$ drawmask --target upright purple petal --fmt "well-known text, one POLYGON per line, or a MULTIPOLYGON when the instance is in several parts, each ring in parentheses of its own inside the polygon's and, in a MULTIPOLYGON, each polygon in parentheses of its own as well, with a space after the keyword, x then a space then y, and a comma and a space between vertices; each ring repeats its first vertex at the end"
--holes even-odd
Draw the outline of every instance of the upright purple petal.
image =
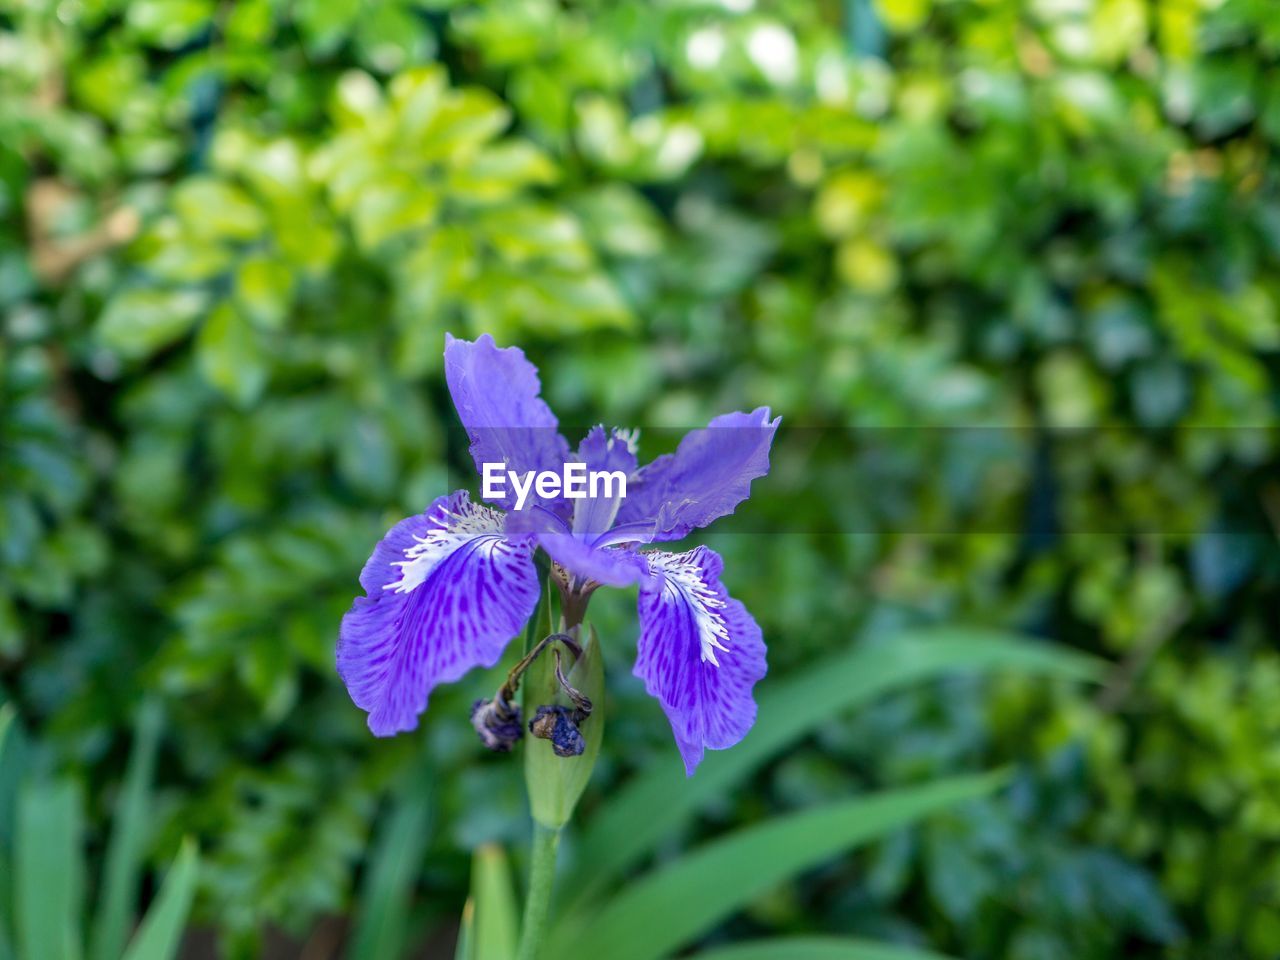
POLYGON ((504 518, 500 512, 471 502, 465 490, 437 499, 425 513, 399 522, 377 546, 360 577, 367 596, 357 597, 341 624, 336 666, 354 702, 368 713, 368 726, 380 737, 415 728, 433 687, 457 680, 474 666, 494 666, 511 638, 520 632, 538 602, 538 582, 529 539, 508 539, 502 534, 504 518))
POLYGON ((766 673, 765 647, 759 627, 741 603, 729 597, 719 579, 723 564, 718 554, 701 545, 690 552, 675 554, 657 551, 644 554, 659 582, 652 586, 642 586, 639 597, 640 636, 634 674, 644 681, 647 692, 658 698, 670 722, 689 776, 693 773, 707 749, 725 749, 739 742, 753 725, 757 712, 751 689, 766 673))
POLYGON ((629 476, 637 470, 637 461, 635 453, 635 431, 625 431, 615 428, 607 429, 602 425, 597 425, 591 429, 580 442, 577 452, 578 459, 585 463, 591 470, 601 470, 620 471, 629 476))
MULTIPOLYGON (((500 463, 522 475, 530 471, 552 470, 558 473, 570 458, 568 442, 559 434, 557 418, 541 398, 538 372, 518 347, 498 348, 488 333, 473 342, 457 339, 446 333, 445 372, 452 399, 470 440, 470 451, 479 472, 485 463, 500 463)), ((514 508, 516 497, 507 483, 507 496, 495 501, 508 510, 514 508)), ((531 495, 530 503, 538 499, 531 495)))
POLYGON ((589 477, 593 474, 597 475, 593 488, 589 483, 586 497, 572 499, 572 529, 575 534, 587 536, 599 536, 610 529, 624 499, 623 493, 630 489, 637 466, 632 440, 618 431, 606 431, 603 426, 596 426, 582 439, 577 452, 578 460, 585 465, 589 477), (601 478, 600 474, 608 474, 608 478, 601 478))
POLYGON ((737 505, 749 496, 751 481, 768 473, 770 447, 781 417, 770 420, 770 409, 763 407, 749 413, 736 412, 714 418, 706 428, 689 432, 682 440, 674 454, 664 455, 641 469, 619 511, 616 522, 656 521, 655 541, 676 540, 722 516, 733 513, 737 505))

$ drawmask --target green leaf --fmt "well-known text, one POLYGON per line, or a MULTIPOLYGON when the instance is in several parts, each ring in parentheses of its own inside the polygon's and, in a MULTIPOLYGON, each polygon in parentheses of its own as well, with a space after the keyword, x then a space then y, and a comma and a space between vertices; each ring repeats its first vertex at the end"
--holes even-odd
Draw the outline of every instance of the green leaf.
POLYGON ((90 956, 95 960, 118 960, 128 936, 136 909, 144 846, 150 822, 150 793, 160 732, 161 712, 155 703, 143 705, 136 724, 133 747, 123 789, 117 801, 114 824, 107 850, 102 889, 98 911, 94 924, 90 956))
POLYGON ((412 776, 406 777, 379 838, 361 894, 354 935, 348 954, 349 960, 384 960, 403 956, 408 936, 409 912, 414 884, 421 871, 433 808, 431 767, 420 763, 412 776))
POLYGON ((958 670, 1013 669, 1043 673, 1075 680, 1094 680, 1100 675, 1100 662, 1084 655, 1001 633, 977 629, 949 628, 913 631, 870 649, 858 648, 833 656, 796 676, 763 685, 759 698, 758 720, 752 732, 733 749, 708 754, 694 777, 686 779, 675 751, 611 797, 589 823, 578 848, 579 875, 566 883, 564 889, 578 889, 582 900, 625 871, 712 800, 723 795, 778 753, 828 720, 883 695, 940 674, 958 670))
POLYGON ((511 122, 511 111, 498 97, 483 88, 472 87, 450 92, 424 126, 419 126, 418 119, 409 111, 401 111, 400 117, 405 132, 417 137, 421 160, 445 160, 454 164, 462 163, 482 144, 493 139, 511 122))
MULTIPOLYGON (((569 820, 577 803, 589 780, 603 741, 604 727, 604 677, 603 654, 594 628, 590 628, 590 639, 584 648, 582 657, 565 673, 569 683, 599 707, 579 726, 587 748, 577 757, 557 757, 549 741, 530 736, 525 737, 525 775, 532 816, 536 821, 553 830, 563 827, 569 820)), ((554 675, 555 660, 550 651, 541 655, 525 675, 526 716, 531 719, 538 704, 569 704, 554 675)))
POLYGON ((459 922, 459 931, 455 951, 455 960, 474 960, 474 901, 469 896, 465 903, 459 922))
POLYGON ((81 813, 77 786, 68 779, 49 783, 29 783, 21 790, 18 803, 15 848, 15 923, 19 954, 25 960, 77 960, 81 956, 78 927, 83 889, 83 866, 80 856, 81 813))
POLYGON ((477 220, 479 230, 499 256, 511 263, 521 265, 534 261, 545 260, 569 268, 586 268, 592 264, 592 252, 584 237, 579 221, 570 213, 551 205, 531 203, 501 207, 477 220))
POLYGON ((491 203, 509 198, 527 186, 552 184, 557 179, 558 170, 554 162, 533 144, 517 141, 494 145, 481 152, 469 162, 460 165, 448 175, 448 189, 468 200, 491 203))
POLYGON ((493 844, 486 844, 476 849, 472 863, 471 901, 474 905, 470 960, 511 960, 516 951, 518 924, 518 912, 508 860, 502 848, 493 844))
MULTIPOLYGON (((14 954, 10 929, 10 912, 12 876, 8 859, 5 853, 4 844, 0 841, 0 960, 13 960, 14 954)), ((0 706, 0 769, 4 769, 9 760, 5 755, 4 751, 7 734, 12 725, 16 712, 12 704, 6 703, 0 706)))
POLYGON ((188 837, 183 843, 155 902, 142 923, 138 933, 123 956, 123 960, 170 960, 176 955, 194 896, 199 868, 198 850, 194 841, 188 837))
POLYGON ((425 186, 416 178, 406 174, 390 171, 377 182, 362 190, 352 211, 352 220, 357 240, 362 248, 372 251, 387 241, 405 232, 426 230, 434 224, 441 205, 441 195, 425 186))
POLYGON ((548 956, 568 955, 607 956, 612 960, 659 960, 702 934, 746 904, 799 873, 934 812, 993 791, 1005 778, 1003 772, 964 777, 845 801, 775 819, 708 844, 674 862, 642 877, 588 918, 573 918, 557 927, 548 956))
POLYGON ((208 177, 196 177, 183 182, 174 192, 172 204, 184 226, 193 234, 213 237, 224 240, 249 241, 261 234, 265 227, 265 217, 253 200, 238 187, 220 180, 208 177))
MULTIPOLYGON (((15 960, 15 956, 12 938, 9 933, 8 923, 0 910, 0 960, 15 960)), ((8 889, 10 868, 7 857, 0 853, 0 897, 5 897, 7 903, 9 891, 8 889)))
POLYGON ((790 937, 748 942, 714 949, 697 954, 697 960, 949 960, 942 955, 913 948, 880 944, 866 941, 828 937, 790 937))
POLYGON ((241 407, 250 406, 260 395, 267 382, 268 374, 267 358, 258 333, 248 321, 229 303, 222 303, 212 313, 203 328, 197 342, 197 364, 204 378, 241 407))
POLYGON ((357 0, 300 0, 291 11, 309 50, 314 55, 326 55, 339 45, 350 31, 360 15, 361 3, 357 0))
POLYGON ((126 6, 127 12, 126 21, 130 32, 147 43, 174 50, 187 42, 210 21, 214 12, 214 4, 208 0, 138 0, 126 6))
POLYGON ((193 290, 132 289, 118 294, 106 305, 98 324, 97 333, 105 345, 128 358, 141 359, 170 344, 187 333, 205 308, 207 300, 203 293, 193 290))
POLYGON ((293 274, 280 260, 264 256, 244 258, 236 274, 235 298, 237 303, 248 318, 263 329, 278 330, 283 326, 290 306, 293 287, 293 274))

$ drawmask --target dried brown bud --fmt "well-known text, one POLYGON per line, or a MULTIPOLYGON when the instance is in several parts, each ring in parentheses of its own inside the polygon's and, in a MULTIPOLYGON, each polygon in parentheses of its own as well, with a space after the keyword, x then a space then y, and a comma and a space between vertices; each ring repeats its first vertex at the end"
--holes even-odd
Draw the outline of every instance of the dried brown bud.
POLYGON ((538 707, 534 717, 529 723, 529 729, 533 736, 550 741, 556 755, 562 757, 580 756, 585 750, 585 742, 578 728, 578 723, 582 717, 581 712, 565 706, 557 705, 544 705, 538 707))

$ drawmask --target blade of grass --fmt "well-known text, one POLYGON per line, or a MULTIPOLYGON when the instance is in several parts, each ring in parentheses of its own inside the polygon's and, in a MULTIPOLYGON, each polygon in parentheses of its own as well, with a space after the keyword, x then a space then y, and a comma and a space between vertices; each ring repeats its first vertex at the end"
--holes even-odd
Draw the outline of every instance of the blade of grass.
MULTIPOLYGON (((0 842, 0 960, 13 960, 14 954, 10 913, 12 874, 9 858, 2 842, 0 842)), ((0 769, 4 769, 9 760, 4 753, 6 738, 15 716, 15 710, 12 704, 6 703, 0 706, 0 769)), ((0 830, 0 839, 6 831, 0 830)), ((0 805, 1 813, 4 805, 0 805)))
POLYGON ((90 957, 94 960, 119 960, 136 913, 143 855, 149 826, 150 795, 160 734, 162 716, 158 704, 148 703, 140 711, 136 722, 132 748, 123 788, 117 801, 112 831, 107 850, 98 911, 94 921, 90 957))
POLYGON ((474 938, 474 902, 470 897, 465 901, 459 924, 459 929, 454 960, 474 960, 473 942, 474 938))
POLYGON ((829 937, 789 937, 755 941, 712 949, 698 953, 698 960, 950 960, 942 955, 913 948, 883 944, 867 941, 829 937))
POLYGON ((15 924, 19 955, 24 960, 78 960, 80 955, 78 926, 82 891, 83 866, 80 856, 80 806, 78 792, 74 782, 63 780, 50 783, 29 783, 21 789, 18 802, 15 859, 15 924))
POLYGON ((1103 664, 1093 658, 1035 641, 980 629, 948 628, 912 631, 880 646, 845 651, 795 675, 765 686, 759 696, 758 721, 749 736, 731 750, 708 753, 695 776, 687 780, 675 750, 613 795, 588 823, 578 844, 577 869, 562 889, 578 891, 572 903, 579 906, 603 890, 709 802, 728 791, 777 754, 833 717, 888 693, 941 674, 959 670, 1017 669, 1077 680, 1097 680, 1103 664))
POLYGON ((476 849, 472 863, 471 901, 474 905, 471 960, 509 960, 516 954, 518 919, 518 912, 509 863, 502 848, 494 844, 485 844, 476 849))
POLYGON ((0 706, 0 752, 4 747, 9 729, 14 719, 15 711, 14 706, 8 702, 0 706))
MULTIPOLYGON (((0 960, 14 960, 15 956, 8 917, 7 910, 4 906, 0 906, 0 960)), ((0 852, 0 899, 0 903, 7 904, 10 896, 10 881, 11 871, 8 859, 4 854, 0 852)))
POLYGON ((591 916, 573 918, 556 927, 547 956, 606 956, 613 960, 661 960, 762 894, 795 875, 938 810, 991 792, 1006 778, 1003 773, 953 778, 919 787, 884 792, 786 816, 714 841, 636 880, 591 916))
POLYGON ((184 840, 177 856, 165 879, 158 896, 145 917, 136 936, 123 956, 123 960, 171 960, 177 953, 195 892, 199 869, 199 854, 195 842, 189 838, 184 840))
POLYGON ((379 839, 362 889, 356 926, 348 956, 352 960, 392 960, 403 955, 408 939, 409 916, 414 884, 420 874, 428 840, 433 808, 433 796, 429 764, 422 763, 414 774, 405 779, 379 839))

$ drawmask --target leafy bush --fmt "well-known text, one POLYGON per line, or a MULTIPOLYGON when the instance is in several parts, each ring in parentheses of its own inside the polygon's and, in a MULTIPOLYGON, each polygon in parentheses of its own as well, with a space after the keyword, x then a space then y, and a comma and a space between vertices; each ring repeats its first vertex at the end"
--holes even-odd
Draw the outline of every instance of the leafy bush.
MULTIPOLYGON (((715 539, 770 639, 774 678, 841 648, 892 643, 905 626, 967 621, 1016 627, 1117 661, 1100 695, 1026 681, 948 681, 900 693, 812 736, 673 835, 759 820, 862 790, 1016 761, 1013 789, 771 893, 734 923, 775 930, 885 935, 972 957, 1275 954, 1273 864, 1269 629, 1277 593, 1275 412, 1280 29, 1265 0, 1173 0, 616 3, 486 2, 0 2, 0 682, 62 769, 85 779, 90 823, 104 822, 103 790, 121 771, 133 707, 153 695, 167 706, 158 770, 159 852, 195 831, 204 851, 197 915, 219 926, 228 951, 251 956, 265 926, 305 932, 319 915, 346 911, 384 793, 429 755, 440 797, 420 879, 422 923, 451 922, 467 890, 465 848, 522 837, 524 815, 508 769, 477 761, 463 717, 477 686, 439 694, 422 735, 372 744, 332 673, 332 642, 360 566, 381 530, 446 488, 459 454, 437 367, 443 332, 490 332, 536 357, 555 405, 586 421, 690 426, 721 409, 769 403, 792 424, 740 530, 715 539)), ((587 808, 658 754, 654 711, 615 668, 611 732, 587 808)), ((596 613, 617 664, 627 657, 627 620, 603 604, 596 613)))

